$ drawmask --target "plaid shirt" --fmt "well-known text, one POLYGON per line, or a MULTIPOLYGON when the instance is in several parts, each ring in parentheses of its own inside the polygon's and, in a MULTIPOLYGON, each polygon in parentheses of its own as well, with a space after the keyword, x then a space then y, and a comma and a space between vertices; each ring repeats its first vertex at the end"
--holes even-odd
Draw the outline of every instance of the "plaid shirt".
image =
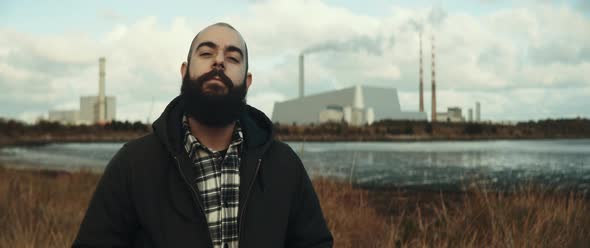
POLYGON ((239 187, 240 177, 239 173, 240 161, 239 152, 243 139, 242 133, 239 122, 236 123, 232 137, 232 140, 224 157, 219 151, 214 151, 199 142, 191 133, 188 124, 187 118, 183 116, 183 126, 185 130, 184 145, 198 175, 194 182, 199 190, 214 247, 217 248, 238 248, 238 219, 239 187))

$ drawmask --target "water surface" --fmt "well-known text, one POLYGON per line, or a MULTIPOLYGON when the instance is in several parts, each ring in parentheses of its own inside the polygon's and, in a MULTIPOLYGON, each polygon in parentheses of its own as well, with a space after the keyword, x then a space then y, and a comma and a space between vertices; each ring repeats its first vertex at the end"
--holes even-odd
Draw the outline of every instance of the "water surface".
MULTIPOLYGON (((489 141, 401 142, 360 142, 309 143, 293 142, 288 143, 300 156, 309 173, 313 176, 320 175, 334 177, 364 185, 381 186, 395 186, 441 188, 447 187, 454 188, 473 182, 492 185, 496 187, 508 187, 532 181, 558 187, 590 188, 590 139, 569 140, 489 141)), ((12 164, 31 165, 51 169, 65 169, 70 170, 85 169, 102 170, 117 150, 121 148, 124 143, 66 143, 38 146, 12 147, 0 149, 0 160, 12 164)))

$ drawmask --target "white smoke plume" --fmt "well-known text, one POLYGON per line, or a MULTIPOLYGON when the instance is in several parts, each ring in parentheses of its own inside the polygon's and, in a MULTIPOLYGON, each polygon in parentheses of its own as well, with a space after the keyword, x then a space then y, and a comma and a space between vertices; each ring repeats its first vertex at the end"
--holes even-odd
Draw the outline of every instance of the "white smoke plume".
MULTIPOLYGON (((354 52, 365 51, 374 56, 381 56, 384 49, 393 47, 395 43, 395 37, 391 35, 387 39, 385 35, 380 34, 374 38, 373 38, 366 35, 353 37, 347 40, 331 40, 321 43, 313 45, 303 50, 300 54, 308 54, 325 51, 347 51, 354 52)), ((444 21, 447 18, 448 14, 441 6, 433 6, 425 17, 412 19, 408 20, 408 25, 414 30, 419 33, 423 33, 426 28, 435 29, 439 27, 444 21)))
POLYGON ((424 24, 422 20, 414 19, 412 19, 408 21, 408 25, 414 30, 419 33, 422 33, 424 30, 424 24))
POLYGON ((418 17, 408 20, 407 25, 411 28, 418 33, 423 33, 427 29, 433 30, 438 28, 439 26, 443 24, 448 15, 448 13, 440 6, 433 6, 425 17, 418 17))
POLYGON ((352 52, 365 51, 374 56, 379 56, 383 54, 383 50, 384 48, 393 46, 395 40, 393 36, 392 36, 387 39, 382 35, 378 35, 377 37, 373 38, 366 36, 360 36, 354 37, 350 39, 341 41, 335 40, 331 40, 311 46, 305 49, 300 53, 307 54, 325 51, 348 51, 352 52))
POLYGON ((433 6, 430 11, 428 15, 428 20, 429 24, 432 28, 436 28, 440 26, 444 21, 447 18, 448 14, 441 6, 433 6))

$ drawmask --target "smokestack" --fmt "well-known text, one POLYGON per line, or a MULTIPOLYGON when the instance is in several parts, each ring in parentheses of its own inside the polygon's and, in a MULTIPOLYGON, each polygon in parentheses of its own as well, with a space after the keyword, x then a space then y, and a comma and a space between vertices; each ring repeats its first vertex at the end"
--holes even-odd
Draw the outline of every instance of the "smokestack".
POLYGON ((423 89, 423 67, 422 40, 422 34, 420 31, 419 36, 419 84, 419 98, 420 96, 419 103, 419 110, 420 112, 424 112, 424 108, 423 89))
POLYGON ((97 122, 100 123, 104 123, 106 118, 105 113, 105 108, 106 104, 105 97, 105 74, 106 76, 105 67, 105 63, 106 61, 104 57, 100 57, 102 58, 99 58, 99 85, 98 106, 98 115, 97 122))
POLYGON ((303 98, 304 96, 304 55, 302 52, 299 56, 299 98, 303 98))
POLYGON ((479 102, 476 102, 476 122, 480 122, 481 120, 481 106, 479 102))
POLYGON ((431 39, 432 43, 432 63, 431 67, 432 73, 432 111, 431 121, 436 123, 436 91, 435 62, 435 49, 434 40, 434 36, 433 34, 431 39))

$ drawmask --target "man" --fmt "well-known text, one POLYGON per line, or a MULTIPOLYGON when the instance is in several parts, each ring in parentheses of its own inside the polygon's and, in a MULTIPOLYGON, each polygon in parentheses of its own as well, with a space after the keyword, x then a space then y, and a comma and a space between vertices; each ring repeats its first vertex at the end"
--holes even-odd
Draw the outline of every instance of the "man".
POLYGON ((171 102, 153 126, 153 133, 130 142, 123 146, 108 164, 94 194, 75 241, 72 247, 216 247, 228 248, 265 247, 331 247, 333 242, 311 182, 300 160, 290 147, 274 139, 270 120, 261 112, 245 103, 245 96, 252 82, 252 74, 248 72, 248 56, 246 44, 239 32, 228 24, 218 23, 203 29, 191 43, 187 60, 181 67, 182 83, 181 94, 171 102))

